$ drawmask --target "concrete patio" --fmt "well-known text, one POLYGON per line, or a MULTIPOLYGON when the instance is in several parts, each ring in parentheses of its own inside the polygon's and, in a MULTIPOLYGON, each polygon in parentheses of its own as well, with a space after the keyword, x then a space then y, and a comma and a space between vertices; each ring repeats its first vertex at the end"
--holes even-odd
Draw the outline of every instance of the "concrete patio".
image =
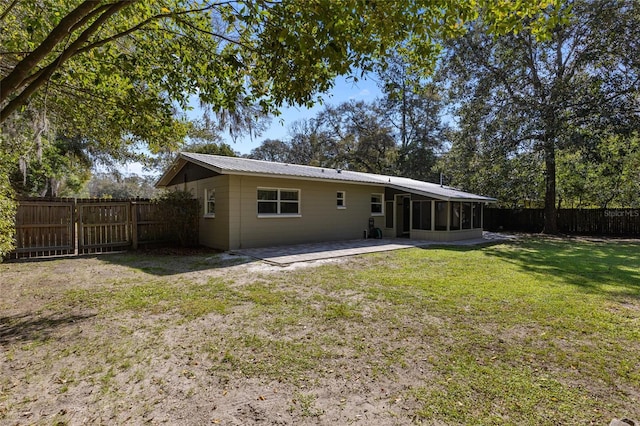
POLYGON ((283 266, 299 262, 305 262, 371 253, 418 247, 441 246, 471 246, 510 240, 514 240, 514 236, 487 232, 483 232, 483 238, 450 242, 439 242, 420 240, 400 239, 363 239, 282 246, 233 250, 232 254, 242 255, 263 261, 274 265, 283 266))

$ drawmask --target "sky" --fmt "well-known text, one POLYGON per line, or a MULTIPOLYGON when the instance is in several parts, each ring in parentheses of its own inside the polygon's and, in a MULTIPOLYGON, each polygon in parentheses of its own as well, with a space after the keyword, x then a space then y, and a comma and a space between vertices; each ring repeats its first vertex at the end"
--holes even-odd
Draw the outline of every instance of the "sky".
POLYGON ((247 154, 253 149, 257 147, 266 139, 279 139, 283 140, 287 139, 289 127, 295 122, 299 120, 313 118, 327 105, 337 105, 352 100, 370 102, 381 96, 382 94, 377 84, 372 78, 362 79, 356 83, 347 80, 343 77, 336 79, 336 83, 332 91, 326 94, 322 95, 323 101, 322 105, 319 104, 311 108, 298 107, 294 106, 283 109, 281 115, 272 119, 270 126, 259 136, 252 139, 250 137, 238 138, 235 142, 229 137, 226 141, 233 149, 241 154, 247 154))
MULTIPOLYGON (((288 130, 293 123, 299 120, 313 118, 327 105, 337 105, 352 100, 370 102, 383 95, 373 77, 362 78, 356 83, 343 77, 337 79, 334 87, 330 92, 322 95, 323 103, 310 108, 292 106, 282 109, 281 115, 272 119, 270 124, 261 135, 252 138, 248 136, 242 137, 237 137, 235 141, 227 134, 224 141, 229 144, 233 149, 241 154, 247 154, 253 149, 257 147, 266 139, 277 139, 286 140, 288 136, 288 130)), ((121 171, 125 174, 150 174, 138 163, 129 163, 122 166, 121 171)), ((196 109, 192 114, 196 116, 200 115, 196 109)))

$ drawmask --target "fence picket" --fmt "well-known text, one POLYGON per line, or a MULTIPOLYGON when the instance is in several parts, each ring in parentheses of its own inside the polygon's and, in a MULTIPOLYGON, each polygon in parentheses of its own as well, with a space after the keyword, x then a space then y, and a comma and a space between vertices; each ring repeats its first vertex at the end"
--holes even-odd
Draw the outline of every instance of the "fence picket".
MULTIPOLYGON (((559 209, 558 214, 558 229, 560 233, 572 234, 614 236, 640 236, 640 209, 559 209)), ((544 226, 544 209, 507 209, 489 208, 484 210, 484 229, 492 231, 541 232, 544 226)))
POLYGON ((125 250, 158 243, 168 243, 172 241, 172 225, 162 220, 160 214, 161 206, 148 200, 115 200, 93 199, 43 198, 20 198, 16 215, 15 241, 16 249, 7 257, 12 258, 51 257, 57 256, 108 252, 125 250))

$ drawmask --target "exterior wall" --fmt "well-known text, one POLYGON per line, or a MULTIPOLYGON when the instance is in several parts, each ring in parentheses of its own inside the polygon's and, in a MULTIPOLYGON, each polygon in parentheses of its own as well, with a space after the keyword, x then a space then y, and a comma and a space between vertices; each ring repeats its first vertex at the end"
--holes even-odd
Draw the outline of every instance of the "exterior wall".
POLYGON ((218 176, 175 185, 168 189, 176 189, 189 191, 198 199, 200 211, 199 234, 199 243, 205 246, 222 250, 228 250, 230 231, 229 224, 230 220, 229 213, 230 210, 229 205, 229 176, 223 175, 218 176), (215 217, 205 217, 204 212, 205 201, 204 196, 205 189, 210 190, 215 189, 215 217))
MULTIPOLYGON (((219 175, 190 182, 177 184, 169 188, 190 191, 200 204, 200 244, 208 247, 224 250, 326 241, 332 241, 363 238, 364 231, 368 229, 369 218, 374 217, 374 226, 383 230, 383 238, 396 238, 399 221, 396 195, 407 193, 396 191, 390 191, 378 186, 333 182, 308 181, 292 179, 231 175, 219 175), (263 188, 300 189, 300 217, 257 217, 257 190, 263 188), (388 214, 388 203, 393 206, 393 228, 386 228, 385 216, 371 216, 371 197, 372 193, 383 194, 383 213, 388 214), (204 217, 205 190, 215 189, 216 195, 215 217, 204 217), (336 196, 338 191, 345 191, 345 209, 337 209, 336 196)), ((435 241, 454 241, 482 237, 482 228, 444 231, 420 230, 410 228, 410 238, 435 241)), ((428 200, 428 198, 412 194, 411 200, 428 200)), ((447 223, 451 220, 449 203, 447 203, 447 223)), ((435 220, 435 213, 432 209, 432 230, 435 220)))
MULTIPOLYGON (((336 182, 322 182, 234 175, 229 177, 230 236, 229 249, 270 246, 325 241, 330 241, 362 238, 364 231, 368 229, 368 222, 371 215, 371 193, 384 194, 384 188, 371 185, 361 185, 336 182), (300 217, 257 217, 257 187, 266 188, 283 188, 300 190, 300 217), (345 191, 345 209, 338 209, 336 203, 336 191, 345 191)), ((375 227, 383 228, 384 216, 374 216, 375 227)))

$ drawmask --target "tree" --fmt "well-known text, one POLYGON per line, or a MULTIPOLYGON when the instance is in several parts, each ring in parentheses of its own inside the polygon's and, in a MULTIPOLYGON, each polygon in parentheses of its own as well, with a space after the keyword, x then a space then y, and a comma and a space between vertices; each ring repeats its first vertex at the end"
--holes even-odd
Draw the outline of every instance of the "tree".
POLYGON ((443 170, 445 183, 467 190, 474 193, 490 195, 498 199, 498 205, 510 208, 526 208, 540 207, 544 205, 544 179, 541 173, 542 167, 542 157, 538 151, 527 151, 515 156, 503 147, 497 144, 487 143, 480 138, 476 138, 463 132, 453 132, 452 137, 452 148, 438 161, 438 168, 443 170))
POLYGON ((611 135, 600 140, 597 146, 583 147, 570 150, 559 150, 558 155, 558 204, 562 203, 574 207, 595 207, 604 208, 613 207, 637 207, 640 203, 640 140, 636 133, 630 137, 625 137, 618 135, 611 135))
POLYGON ((58 134, 52 142, 43 144, 41 151, 37 157, 33 159, 23 156, 14 169, 11 178, 12 185, 18 194, 30 196, 46 196, 55 197, 72 195, 80 191, 91 175, 91 170, 93 163, 89 153, 86 149, 86 142, 78 137, 70 138, 58 134))
POLYGON ((338 153, 332 140, 323 127, 323 122, 317 117, 313 118, 300 120, 294 123, 289 130, 290 138, 288 143, 289 149, 288 158, 288 162, 296 164, 302 164, 320 167, 341 167, 336 163, 338 153))
MULTIPOLYGON (((51 0, 44 3, 38 0, 0 0, 0 7, 0 124, 2 128, 1 155, 12 163, 28 152, 29 144, 18 144, 10 134, 19 134, 21 139, 35 139, 49 126, 55 133, 84 139, 104 158, 120 160, 136 158, 136 149, 145 144, 152 153, 179 145, 185 138, 190 127, 188 117, 179 112, 188 108, 193 95, 230 124, 252 123, 256 114, 270 114, 285 104, 313 104, 315 93, 328 91, 337 75, 351 74, 356 70, 368 71, 400 43, 405 44, 413 59, 424 66, 425 72, 431 69, 438 51, 437 40, 462 34, 465 23, 478 17, 481 10, 494 31, 502 32, 521 27, 522 19, 551 4, 551 0, 525 0, 513 3, 500 0, 481 0, 475 3, 464 0, 400 0, 392 2, 364 2, 360 0, 293 0, 289 1, 249 0, 212 2, 201 0, 51 0), (26 128, 20 122, 32 116, 33 132, 21 133, 26 128)), ((542 30, 545 23, 532 20, 532 28, 542 30)))
POLYGON ((397 174, 396 159, 397 148, 389 124, 385 119, 385 115, 373 104, 352 101, 343 103, 337 106, 327 106, 314 117, 295 122, 289 130, 289 138, 286 142, 277 140, 266 140, 257 148, 252 151, 249 157, 263 160, 284 162, 375 173, 397 174))
MULTIPOLYGON (((124 176, 119 173, 111 172, 112 173, 102 172, 94 175, 87 184, 86 192, 86 196, 93 197, 122 199, 141 198, 148 199, 153 198, 159 194, 159 190, 154 187, 155 182, 157 178, 153 176, 142 176, 136 175, 124 176)), ((85 195, 81 193, 80 196, 85 195)))
POLYGON ((290 149, 286 142, 276 139, 266 139, 256 148, 252 149, 247 158, 275 162, 290 163, 289 154, 290 149))
MULTIPOLYGON (((158 88, 170 98, 186 104, 186 97, 197 92, 204 102, 229 110, 235 110, 238 104, 261 102, 261 106, 279 105, 286 101, 292 103, 310 103, 314 92, 328 89, 336 74, 345 74, 355 68, 368 69, 373 58, 382 57, 398 42, 405 42, 416 51, 415 58, 425 57, 432 61, 437 50, 435 39, 461 33, 460 23, 478 17, 477 9, 463 0, 449 0, 436 4, 411 1, 373 3, 345 0, 339 2, 309 1, 276 2, 264 0, 230 2, 166 1, 113 1, 54 2, 46 8, 35 1, 4 1, 0 19, 4 22, 3 40, 4 51, 0 122, 4 121, 56 76, 97 77, 89 86, 99 86, 113 65, 123 66, 114 78, 128 80, 137 73, 136 82, 147 77, 150 87, 162 82, 158 88), (198 55, 197 49, 208 51, 211 55, 198 55), (100 69, 103 62, 110 69, 100 69)), ((502 2, 485 0, 482 4, 497 27, 513 25, 514 19, 538 9, 540 2, 531 0, 514 7, 505 6, 502 2)))
POLYGON ((380 84, 385 95, 380 102, 379 110, 383 113, 394 130, 394 134, 398 143, 398 149, 397 170, 400 175, 421 180, 435 181, 438 175, 435 166, 439 155, 444 148, 446 137, 446 127, 442 122, 442 113, 443 103, 439 95, 437 86, 430 81, 425 79, 419 68, 405 60, 406 55, 396 54, 387 59, 385 68, 379 70, 380 84))
POLYGON ((556 157, 559 149, 571 150, 584 145, 597 145, 604 130, 624 135, 637 128, 640 73, 639 62, 636 53, 640 47, 640 6, 634 1, 595 0, 591 1, 567 1, 560 11, 567 21, 559 20, 547 39, 541 40, 529 30, 497 37, 489 33, 487 22, 478 21, 469 25, 469 33, 448 45, 445 73, 453 82, 452 89, 463 131, 473 133, 486 143, 501 146, 507 158, 535 152, 541 153, 544 163, 545 185, 545 232, 557 233, 557 170, 556 157))
POLYGON ((334 166, 349 170, 383 174, 396 174, 397 147, 391 131, 390 124, 385 118, 384 114, 373 104, 351 101, 340 104, 336 107, 327 106, 324 111, 319 114, 318 121, 323 124, 324 133, 331 142, 326 145, 332 146, 333 159, 334 166))

